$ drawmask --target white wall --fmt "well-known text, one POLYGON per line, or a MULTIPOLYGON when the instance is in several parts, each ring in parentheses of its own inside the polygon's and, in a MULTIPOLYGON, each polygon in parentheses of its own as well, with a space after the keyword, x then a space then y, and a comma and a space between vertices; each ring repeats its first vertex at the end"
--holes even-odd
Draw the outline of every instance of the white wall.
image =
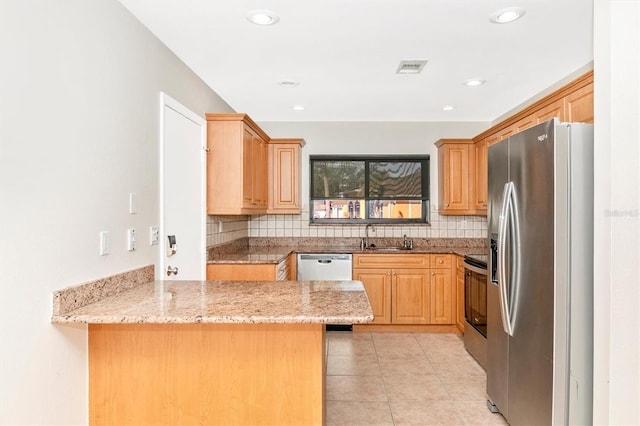
POLYGON ((233 111, 115 0, 76 0, 38 1, 6 0, 0 1, 0 257, 0 343, 0 424, 87 424, 87 351, 86 328, 51 325, 51 291, 157 262, 158 248, 146 245, 148 225, 159 225, 159 94, 162 90, 198 114, 233 111), (111 231, 112 254, 102 257, 98 253, 98 235, 101 230, 111 231), (125 228, 136 227, 140 238, 137 252, 125 251, 125 228), (128 215, 128 194, 132 191, 138 194, 138 214, 128 215))
POLYGON ((594 20, 595 134, 595 253, 594 272, 595 276, 594 377, 594 423, 601 425, 640 425, 640 171, 640 2, 633 0, 595 0, 594 20))

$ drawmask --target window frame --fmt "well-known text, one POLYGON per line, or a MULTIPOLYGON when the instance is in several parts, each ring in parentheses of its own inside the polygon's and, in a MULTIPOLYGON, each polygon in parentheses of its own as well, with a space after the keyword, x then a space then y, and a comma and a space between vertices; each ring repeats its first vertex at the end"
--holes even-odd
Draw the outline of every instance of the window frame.
POLYGON ((309 218, 310 224, 332 224, 337 225, 376 224, 380 225, 387 224, 426 225, 430 224, 430 155, 398 155, 386 154, 384 155, 309 155, 309 218), (314 179, 314 165, 315 161, 353 161, 364 162, 364 192, 363 197, 354 198, 342 197, 346 200, 364 200, 364 210, 365 219, 353 218, 314 218, 314 201, 340 199, 340 197, 313 197, 314 179), (421 163, 421 181, 422 197, 368 197, 370 186, 370 178, 369 171, 371 162, 416 162, 421 163), (369 202, 374 200, 382 201, 399 200, 415 201, 419 199, 421 206, 421 217, 412 219, 396 218, 369 218, 369 202))

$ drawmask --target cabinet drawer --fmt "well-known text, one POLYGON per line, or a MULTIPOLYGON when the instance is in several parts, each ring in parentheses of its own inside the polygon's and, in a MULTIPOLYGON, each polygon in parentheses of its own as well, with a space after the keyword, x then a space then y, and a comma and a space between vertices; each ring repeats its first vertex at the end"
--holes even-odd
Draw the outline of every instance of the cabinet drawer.
POLYGON ((430 255, 426 254, 354 254, 353 259, 353 267, 384 268, 394 268, 398 267, 409 268, 429 268, 430 262, 430 255))
POLYGON ((457 255, 456 258, 456 268, 460 270, 462 269, 463 271, 464 267, 464 257, 462 256, 457 255))
POLYGON ((453 255, 447 254, 431 254, 431 260, 430 267, 439 269, 444 268, 451 268, 452 264, 452 259, 453 255))

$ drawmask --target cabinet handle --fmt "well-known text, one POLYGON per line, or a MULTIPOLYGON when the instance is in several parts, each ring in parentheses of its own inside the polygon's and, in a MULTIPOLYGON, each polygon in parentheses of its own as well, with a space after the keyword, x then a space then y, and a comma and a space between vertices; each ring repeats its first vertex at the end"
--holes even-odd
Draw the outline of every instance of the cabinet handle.
POLYGON ((391 276, 392 275, 390 271, 389 273, 388 271, 387 276, 391 276))
POLYGON ((439 262, 437 263, 442 264, 443 262, 443 260, 441 259, 437 261, 439 262))
POLYGON ((446 207, 449 207, 450 205, 451 204, 446 204, 446 207))
POLYGON ((435 276, 435 272, 432 272, 431 275, 434 276, 435 276))

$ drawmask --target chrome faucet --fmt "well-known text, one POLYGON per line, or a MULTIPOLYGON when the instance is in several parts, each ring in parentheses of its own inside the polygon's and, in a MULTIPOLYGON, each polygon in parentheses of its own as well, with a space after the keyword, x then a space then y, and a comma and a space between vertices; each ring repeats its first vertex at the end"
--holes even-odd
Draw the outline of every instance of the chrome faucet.
POLYGON ((370 247, 369 242, 369 229, 370 227, 374 233, 376 231, 375 226, 371 225, 372 224, 367 224, 365 227, 365 236, 361 241, 361 248, 364 249, 370 247))
POLYGON ((404 234, 403 241, 403 248, 411 250, 412 248, 413 250, 413 240, 408 238, 406 234, 404 234))

